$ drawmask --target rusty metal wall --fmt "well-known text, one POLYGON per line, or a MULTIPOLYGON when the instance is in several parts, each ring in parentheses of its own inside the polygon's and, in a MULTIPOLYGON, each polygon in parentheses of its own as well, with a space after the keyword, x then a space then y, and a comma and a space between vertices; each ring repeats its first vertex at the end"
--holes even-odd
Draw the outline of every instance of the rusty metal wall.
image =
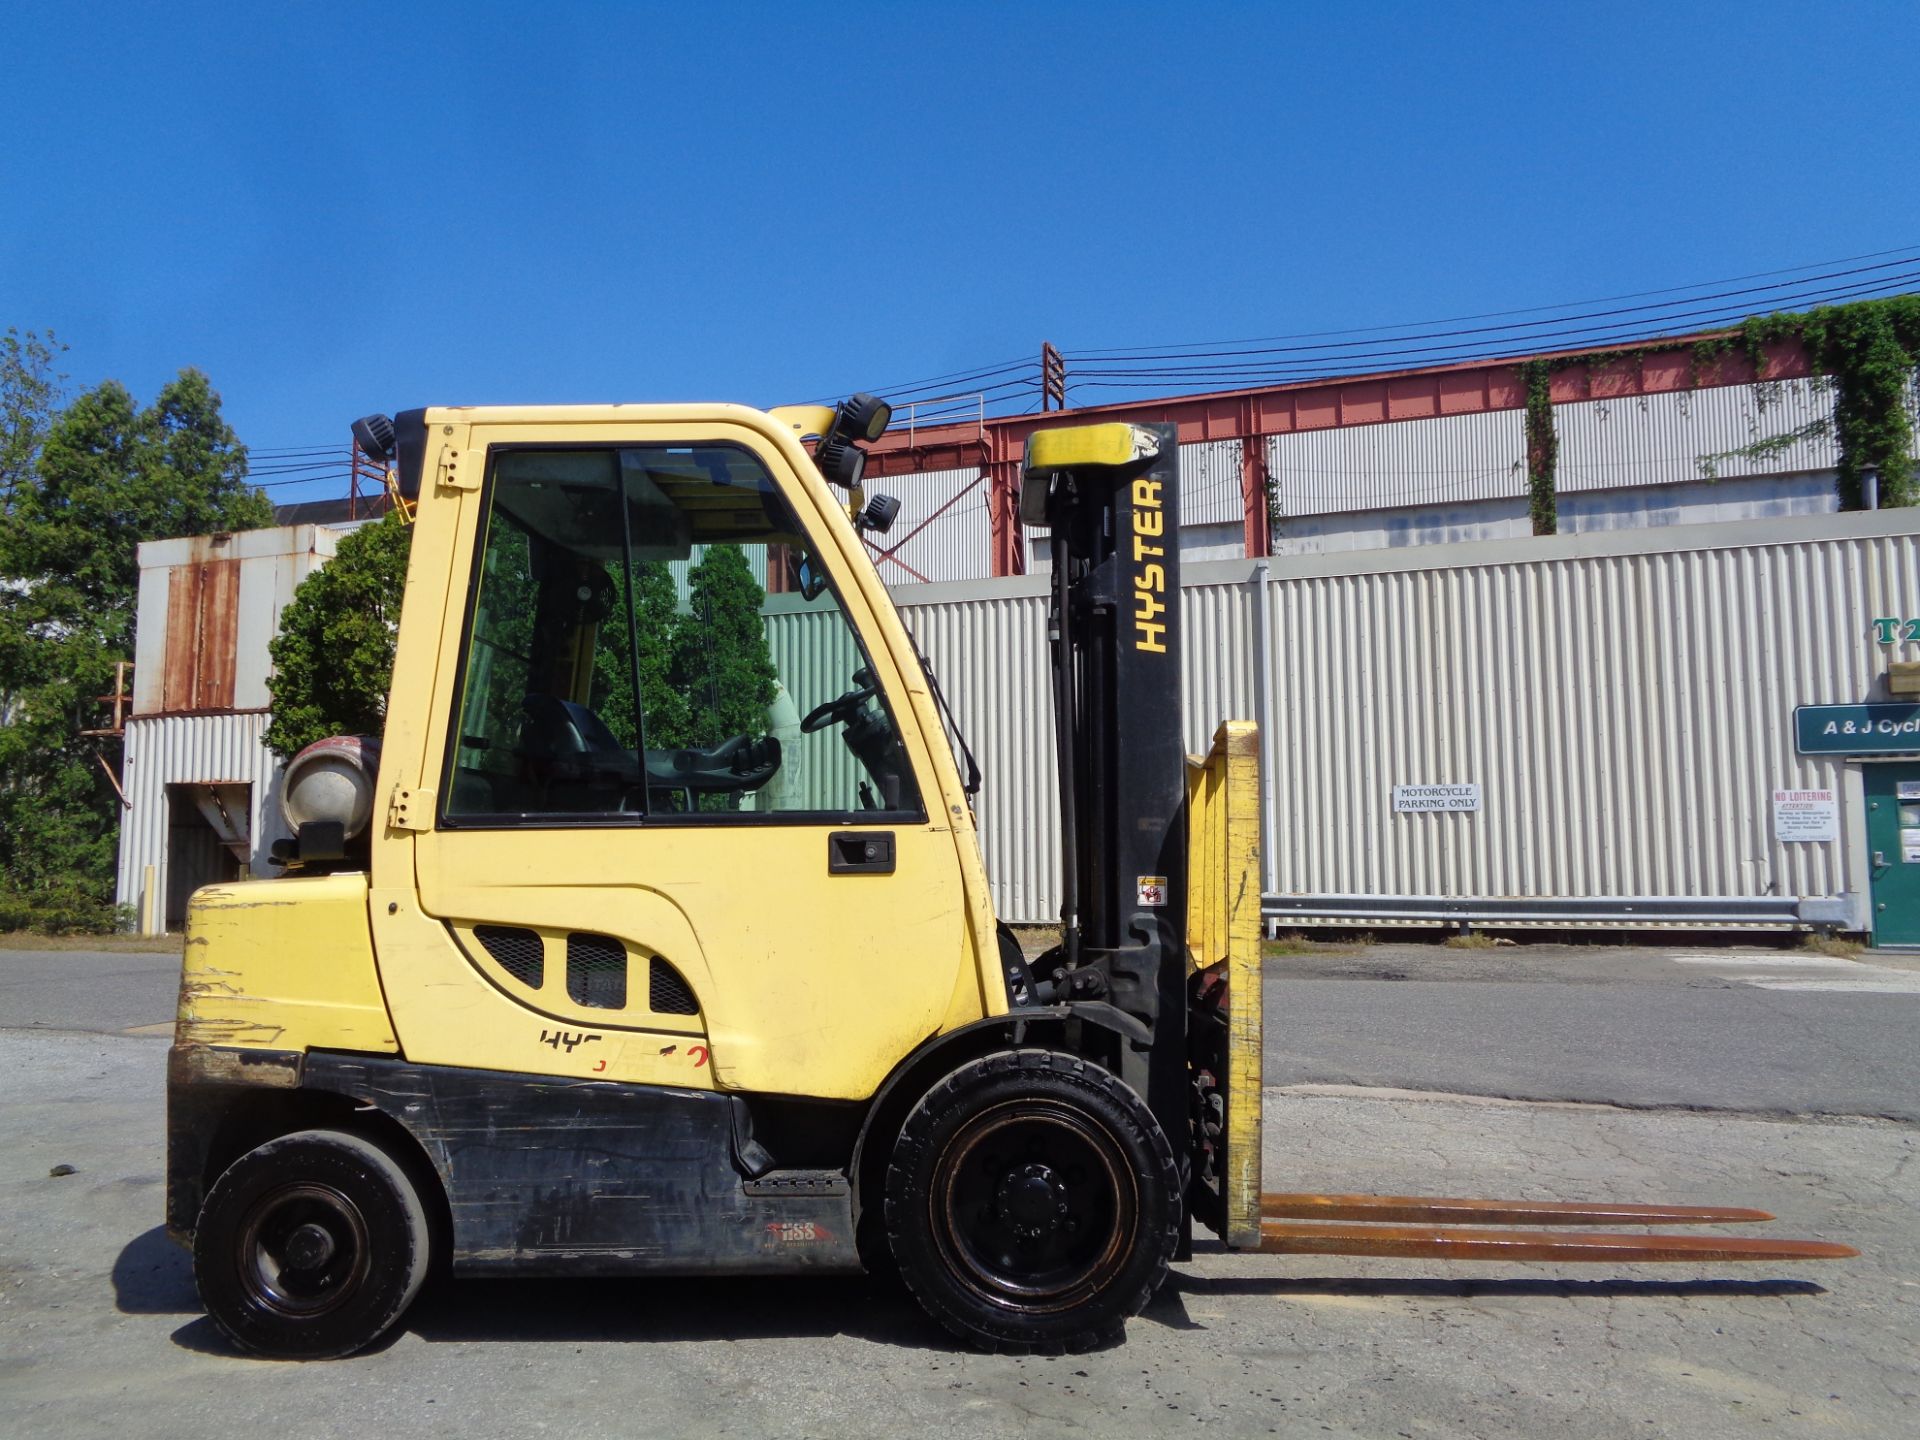
POLYGON ((175 783, 242 784, 252 787, 248 825, 253 844, 253 873, 261 877, 276 873, 266 862, 272 841, 285 835, 278 807, 278 764, 261 742, 269 717, 263 712, 135 717, 127 721, 121 782, 132 807, 122 812, 117 868, 116 901, 140 913, 144 867, 154 866, 159 896, 166 896, 169 822, 167 787, 175 783))
POLYGON ((280 613, 308 572, 332 556, 338 536, 326 527, 307 525, 149 542, 140 545, 133 711, 139 715, 233 709, 260 709, 268 705, 269 642, 276 632, 280 613), (186 605, 192 613, 175 613, 186 605))

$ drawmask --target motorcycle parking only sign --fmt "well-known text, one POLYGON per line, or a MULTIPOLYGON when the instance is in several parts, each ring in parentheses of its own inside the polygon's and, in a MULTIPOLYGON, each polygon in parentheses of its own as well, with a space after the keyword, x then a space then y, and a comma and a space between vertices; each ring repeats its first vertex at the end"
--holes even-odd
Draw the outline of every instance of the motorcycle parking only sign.
POLYGON ((1392 788, 1393 809, 1397 813, 1471 813, 1480 811, 1480 786, 1476 783, 1436 784, 1397 785, 1392 788))

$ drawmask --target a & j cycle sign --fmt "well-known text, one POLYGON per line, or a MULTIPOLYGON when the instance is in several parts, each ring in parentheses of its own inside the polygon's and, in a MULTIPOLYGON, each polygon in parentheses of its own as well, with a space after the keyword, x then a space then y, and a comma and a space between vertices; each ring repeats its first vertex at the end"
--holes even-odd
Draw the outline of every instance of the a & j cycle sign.
POLYGON ((1920 704, 1875 703, 1871 704, 1800 706, 1795 709, 1796 749, 1805 754, 1867 754, 1920 753, 1920 704))

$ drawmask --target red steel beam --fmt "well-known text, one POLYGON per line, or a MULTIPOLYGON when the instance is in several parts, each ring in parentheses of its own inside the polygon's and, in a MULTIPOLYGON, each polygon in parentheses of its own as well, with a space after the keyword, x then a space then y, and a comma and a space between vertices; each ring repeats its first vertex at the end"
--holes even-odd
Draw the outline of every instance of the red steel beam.
MULTIPOLYGON (((988 471, 993 575, 1023 574, 1025 550, 1017 514, 1018 476, 1027 436, 1044 426, 1118 419, 1175 424, 1180 443, 1216 440, 1261 441, 1266 435, 1522 408, 1526 397, 1520 368, 1530 357, 1552 361, 1551 398, 1555 404, 1806 377, 1813 371, 1797 339, 1768 344, 1757 367, 1738 344, 1708 363, 1696 365, 1693 348, 1700 342, 1733 338, 1737 331, 1714 331, 1655 342, 1609 362, 1579 363, 1630 347, 1598 347, 1228 391, 1124 402, 1045 414, 992 417, 963 423, 916 429, 911 445, 904 430, 884 436, 871 447, 865 475, 872 477, 978 465, 988 471)), ((1264 446, 1243 446, 1242 496, 1249 555, 1266 553, 1264 446)))

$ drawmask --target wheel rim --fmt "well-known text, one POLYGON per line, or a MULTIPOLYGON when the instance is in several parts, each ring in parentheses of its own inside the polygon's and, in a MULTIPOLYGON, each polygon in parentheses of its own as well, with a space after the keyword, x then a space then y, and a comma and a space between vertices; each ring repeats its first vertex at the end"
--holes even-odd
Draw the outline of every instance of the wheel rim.
POLYGON ((947 1145, 935 1169, 930 1197, 932 1228, 939 1251, 953 1275, 975 1295, 1002 1308, 1033 1314, 1065 1310, 1101 1291, 1124 1266, 1131 1252, 1139 1205, 1137 1183, 1116 1141, 1103 1126, 1075 1106, 1044 1099, 1025 1099, 997 1106, 969 1119, 947 1145))
POLYGON ((351 1300, 367 1276, 370 1250, 367 1221, 357 1205, 340 1190, 318 1183, 298 1183, 277 1188, 256 1200, 237 1236, 235 1257, 243 1287, 252 1302, 282 1315, 305 1319, 326 1313, 351 1300))

